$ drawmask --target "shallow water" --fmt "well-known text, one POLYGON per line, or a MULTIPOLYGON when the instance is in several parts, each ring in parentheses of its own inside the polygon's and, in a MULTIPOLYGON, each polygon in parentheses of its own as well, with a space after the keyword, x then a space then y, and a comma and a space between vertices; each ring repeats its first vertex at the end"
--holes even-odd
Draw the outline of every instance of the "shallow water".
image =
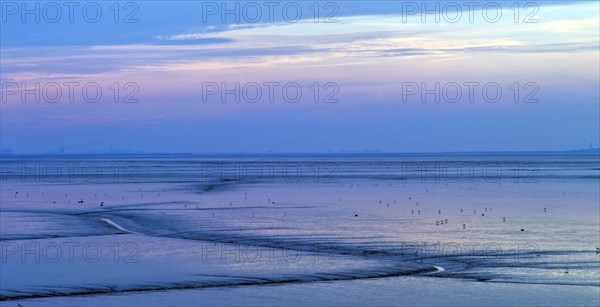
POLYGON ((389 305, 415 303, 434 306, 441 303, 439 295, 414 301, 395 300, 387 291, 400 291, 393 285, 404 284, 406 297, 437 286, 455 302, 490 303, 488 295, 472 292, 468 301, 451 292, 465 283, 477 282, 467 289, 495 293, 530 293, 512 298, 514 304, 542 304, 564 299, 560 304, 572 305, 574 292, 582 305, 598 305, 600 290, 600 162, 597 155, 504 155, 238 156, 40 156, 3 158, 0 215, 0 238, 2 246, 0 301, 24 300, 29 304, 100 304, 108 293, 117 302, 152 302, 157 297, 172 294, 171 299, 187 304, 196 296, 208 297, 205 304, 237 304, 231 296, 239 295, 256 304, 278 305, 273 293, 291 293, 289 304, 312 303, 301 296, 310 293, 315 304, 350 304, 329 297, 357 293, 367 304, 389 294, 389 305))

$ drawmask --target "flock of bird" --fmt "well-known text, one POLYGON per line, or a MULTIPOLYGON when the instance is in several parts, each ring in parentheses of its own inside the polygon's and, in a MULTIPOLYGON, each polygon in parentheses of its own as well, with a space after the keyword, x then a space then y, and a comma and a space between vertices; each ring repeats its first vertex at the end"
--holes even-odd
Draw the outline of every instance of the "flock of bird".
MULTIPOLYGON (((448 218, 435 219, 435 225, 438 226, 448 225, 449 222, 448 218)), ((484 217, 486 212, 493 212, 493 207, 485 207, 481 216, 484 217)), ((413 209, 411 211, 411 215, 421 215, 421 209, 413 209)), ((418 201, 413 201, 413 197, 409 195, 408 200, 410 202, 414 202, 416 208, 420 206, 418 201)), ((76 203, 82 205, 87 203, 83 198, 79 198, 76 203)), ((276 202, 270 198, 267 198, 267 203, 271 205, 276 205, 276 202)), ((106 203, 103 201, 94 201, 98 206, 103 207, 106 203)), ((394 199, 392 203, 386 203, 386 207, 389 209, 391 204, 396 205, 398 201, 394 199)), ((14 191, 14 198, 19 198, 19 191, 14 191)), ((246 191, 244 197, 244 203, 247 203, 248 196, 246 191)), ((461 229, 466 230, 467 228, 467 224, 463 222, 461 229)), ((141 192, 141 188, 138 190, 140 198, 145 197, 141 192)), ((506 224, 507 218, 502 216, 502 222, 506 224)), ((596 254, 600 253, 600 247, 596 247, 596 254)), ((437 210, 438 215, 442 215, 442 209, 437 210)), ((251 218, 256 217, 255 212, 251 212, 251 218)), ((121 195, 121 200, 125 200, 126 195, 121 195)), ((338 197, 338 201, 342 203, 342 196, 338 197)), ((473 210, 473 214, 477 216, 477 209, 473 210)), ((548 208, 543 208, 544 213, 548 212, 548 208)), ((25 198, 29 198, 29 193, 25 193, 25 198)), ((94 193, 94 198, 98 198, 98 193, 94 193)), ((464 213, 464 208, 460 208, 460 213, 464 213)), ((359 217, 359 213, 354 213, 354 217, 359 217)), ((525 231, 525 228, 520 228, 521 233, 525 231)), ((383 204, 383 200, 379 200, 379 205, 383 204)), ((109 195, 104 192, 105 199, 109 195)), ((229 206, 233 206, 233 202, 229 202, 229 206)), ((216 213, 212 213, 211 216, 216 217, 216 213)), ((70 194, 64 194, 67 199, 70 194)), ((68 199, 68 204, 71 204, 71 199, 68 199)), ((200 209, 197 204, 194 209, 200 209)), ((282 214, 287 217, 287 211, 282 214)), ((355 184, 351 184, 350 187, 353 188, 355 184)), ((161 197, 160 192, 156 196, 161 197)), ((52 204, 56 204, 56 201, 52 201, 52 204)), ((356 184, 356 188, 361 185, 356 184)), ((187 204, 183 206, 187 209, 187 204)), ((566 195, 565 191, 562 195, 566 195)), ((43 197, 44 192, 41 192, 43 197)), ((373 185, 377 187, 377 184, 373 185)), ((428 188, 426 192, 429 192, 428 188)))

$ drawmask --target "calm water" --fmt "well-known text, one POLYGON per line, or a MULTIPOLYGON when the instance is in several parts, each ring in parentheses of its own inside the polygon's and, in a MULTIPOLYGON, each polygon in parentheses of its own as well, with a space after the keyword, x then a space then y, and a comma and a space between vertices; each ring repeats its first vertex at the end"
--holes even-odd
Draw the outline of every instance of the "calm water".
MULTIPOLYGON (((147 298, 158 293, 181 293, 194 290, 212 297, 207 303, 214 304, 220 298, 261 285, 277 285, 282 292, 323 284, 309 291, 317 296, 320 291, 354 292, 361 287, 352 285, 377 280, 377 289, 416 278, 412 285, 429 285, 442 281, 448 290, 457 282, 479 282, 484 289, 496 289, 497 285, 551 285, 570 293, 581 293, 582 304, 597 305, 600 291, 600 165, 598 155, 452 155, 242 156, 44 156, 3 158, 0 215, 0 241, 2 248, 0 300, 26 300, 28 304, 72 304, 82 297, 99 297, 106 294, 147 298), (215 296, 213 289, 226 290, 215 296)), ((364 293, 367 300, 376 293, 364 293)))

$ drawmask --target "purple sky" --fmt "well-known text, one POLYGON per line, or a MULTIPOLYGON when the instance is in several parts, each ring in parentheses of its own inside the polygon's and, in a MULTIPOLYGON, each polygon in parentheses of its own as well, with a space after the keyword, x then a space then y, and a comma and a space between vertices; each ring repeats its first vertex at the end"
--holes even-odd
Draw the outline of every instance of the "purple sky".
MULTIPOLYGON (((78 1, 70 23, 67 7, 62 7, 60 17, 53 13, 57 8, 40 2, 38 15, 23 15, 21 2, 3 2, 1 7, 0 148, 22 154, 64 150, 72 153, 116 150, 154 152, 325 152, 379 150, 385 152, 523 150, 561 150, 600 145, 599 2, 541 1, 530 7, 521 2, 518 11, 508 2, 482 10, 489 1, 472 10, 459 1, 460 12, 440 1, 441 13, 422 16, 417 2, 319 2, 319 16, 311 2, 278 2, 271 13, 262 1, 257 7, 239 1, 239 12, 221 16, 221 2, 144 2, 121 3, 118 16, 111 2, 97 2, 102 14, 92 23, 94 6, 78 1), (261 12, 261 19, 253 23, 255 12, 261 12), (303 13, 300 20, 293 19, 295 11, 303 13)), ((428 9, 435 9, 435 2, 427 2, 428 9)), ((227 8, 236 8, 232 1, 227 8)))

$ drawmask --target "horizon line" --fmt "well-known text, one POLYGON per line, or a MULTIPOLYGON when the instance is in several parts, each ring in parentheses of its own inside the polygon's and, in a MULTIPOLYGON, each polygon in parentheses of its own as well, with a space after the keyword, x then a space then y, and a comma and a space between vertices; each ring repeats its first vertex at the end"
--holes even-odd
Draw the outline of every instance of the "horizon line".
POLYGON ((287 151, 277 152, 273 151, 253 152, 160 152, 128 151, 83 152, 79 153, 71 152, 54 152, 22 153, 7 152, 4 150, 0 151, 0 157, 15 156, 107 156, 130 155, 174 155, 191 156, 195 155, 206 156, 238 156, 242 155, 253 156, 279 156, 302 155, 321 155, 325 156, 340 155, 433 155, 456 154, 525 154, 530 153, 543 154, 541 153, 550 154, 555 153, 600 154, 600 147, 596 148, 571 149, 567 150, 500 150, 456 151, 407 151, 403 152, 393 151, 378 151, 374 150, 358 151, 317 151, 311 152, 287 151))

